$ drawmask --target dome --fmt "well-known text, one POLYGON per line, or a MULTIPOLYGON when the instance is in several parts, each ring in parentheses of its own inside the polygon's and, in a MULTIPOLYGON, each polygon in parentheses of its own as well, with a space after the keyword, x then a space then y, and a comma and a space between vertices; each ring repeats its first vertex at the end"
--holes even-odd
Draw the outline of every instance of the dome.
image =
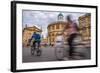
POLYGON ((64 18, 63 14, 60 12, 58 15, 58 20, 62 21, 64 18))
POLYGON ((58 16, 62 16, 64 15, 60 12, 58 16))

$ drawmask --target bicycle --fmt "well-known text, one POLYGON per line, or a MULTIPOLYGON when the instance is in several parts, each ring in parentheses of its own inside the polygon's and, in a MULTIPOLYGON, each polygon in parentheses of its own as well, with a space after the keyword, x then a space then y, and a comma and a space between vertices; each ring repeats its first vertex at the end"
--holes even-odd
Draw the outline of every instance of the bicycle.
POLYGON ((40 46, 38 42, 35 42, 31 41, 31 40, 30 38, 28 42, 31 48, 30 47, 31 51, 30 49, 31 55, 35 55, 36 53, 37 56, 41 56, 42 52, 40 48, 40 46))
POLYGON ((36 53, 37 56, 41 56, 41 51, 39 45, 38 41, 37 43, 36 41, 31 47, 31 55, 34 55, 36 53))

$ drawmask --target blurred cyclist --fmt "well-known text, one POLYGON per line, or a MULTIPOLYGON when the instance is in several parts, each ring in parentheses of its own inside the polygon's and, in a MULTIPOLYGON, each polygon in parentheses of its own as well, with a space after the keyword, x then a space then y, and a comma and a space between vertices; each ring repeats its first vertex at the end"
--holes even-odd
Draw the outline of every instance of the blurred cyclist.
POLYGON ((66 19, 67 19, 68 24, 65 25, 64 32, 67 28, 68 32, 67 30, 68 35, 68 39, 69 51, 69 57, 72 57, 74 49, 73 42, 76 37, 77 37, 78 31, 79 30, 76 22, 74 22, 72 17, 74 17, 72 15, 68 15, 66 19))

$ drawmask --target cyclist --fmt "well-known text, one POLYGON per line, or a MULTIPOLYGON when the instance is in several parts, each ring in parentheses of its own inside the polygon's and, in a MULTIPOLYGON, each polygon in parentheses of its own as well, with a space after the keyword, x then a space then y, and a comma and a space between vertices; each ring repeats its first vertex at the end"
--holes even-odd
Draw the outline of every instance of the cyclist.
POLYGON ((70 59, 73 55, 74 48, 73 43, 74 40, 77 36, 79 28, 78 29, 77 23, 74 22, 72 18, 73 16, 72 15, 68 15, 67 18, 67 22, 69 23, 65 26, 64 30, 66 30, 67 27, 68 31, 69 32, 67 32, 69 36, 68 35, 68 39, 69 51, 69 57, 70 59))
MULTIPOLYGON (((41 40, 41 36, 36 32, 35 31, 32 35, 31 39, 29 40, 32 41, 32 46, 34 49, 35 51, 36 49, 38 54, 39 50, 41 40), (36 46, 36 44, 37 44, 37 45, 36 46), (36 48, 37 47, 39 48, 36 48)), ((34 54, 34 52, 31 53, 34 54)))

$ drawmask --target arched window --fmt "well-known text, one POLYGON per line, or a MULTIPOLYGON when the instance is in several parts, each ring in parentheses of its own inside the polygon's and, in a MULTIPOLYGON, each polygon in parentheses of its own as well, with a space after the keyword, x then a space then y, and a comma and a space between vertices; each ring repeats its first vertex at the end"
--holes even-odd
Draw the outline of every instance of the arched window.
POLYGON ((54 24, 52 27, 52 30, 54 30, 54 24))
POLYGON ((59 29, 59 24, 57 24, 56 27, 56 29, 59 29))
POLYGON ((52 33, 52 36, 54 36, 54 33, 52 33))

